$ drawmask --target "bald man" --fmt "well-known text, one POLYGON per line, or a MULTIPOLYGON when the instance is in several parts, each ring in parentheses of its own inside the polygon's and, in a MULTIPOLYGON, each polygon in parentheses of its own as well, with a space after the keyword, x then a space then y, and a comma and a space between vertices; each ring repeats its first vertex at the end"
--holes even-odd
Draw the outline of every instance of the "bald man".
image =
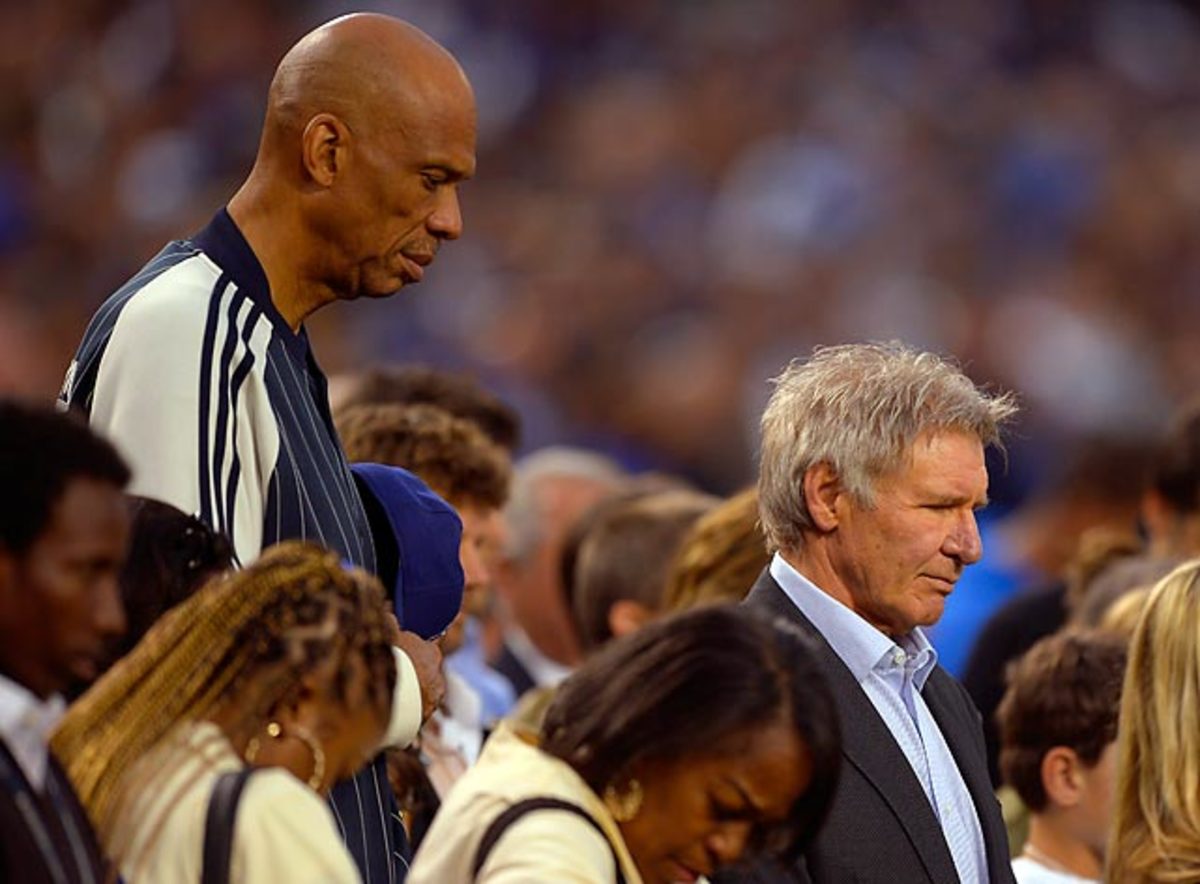
MULTIPOLYGON (((133 467, 132 493, 160 499, 198 516, 231 539, 240 563, 249 563, 265 547, 288 538, 309 538, 334 549, 349 561, 374 571, 376 560, 370 528, 330 418, 325 378, 310 351, 303 323, 312 312, 336 300, 387 296, 421 279, 443 243, 462 233, 457 186, 474 173, 476 120, 472 89, 455 59, 420 30, 386 15, 356 14, 331 21, 302 38, 283 58, 272 81, 258 154, 248 178, 207 227, 189 239, 172 242, 104 303, 93 318, 66 376, 60 405, 82 409, 95 427, 111 438, 133 467)), ((360 777, 335 791, 334 809, 367 882, 395 881, 401 873, 388 831, 387 781, 360 777)), ((426 711, 437 705, 437 659, 410 638, 407 648, 424 676, 426 711)), ((415 673, 402 666, 400 696, 421 706, 415 673)))

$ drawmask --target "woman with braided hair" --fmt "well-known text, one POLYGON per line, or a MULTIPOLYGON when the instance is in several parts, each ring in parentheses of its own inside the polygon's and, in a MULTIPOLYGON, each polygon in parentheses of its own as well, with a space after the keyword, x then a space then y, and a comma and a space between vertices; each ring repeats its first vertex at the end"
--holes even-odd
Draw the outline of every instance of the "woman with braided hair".
POLYGON ((128 884, 196 884, 200 881, 206 819, 211 795, 221 773, 264 767, 247 781, 238 806, 232 844, 231 882, 358 882, 360 878, 323 796, 333 783, 354 773, 379 749, 388 722, 395 679, 387 609, 379 582, 360 570, 343 567, 336 555, 312 544, 289 542, 274 547, 248 568, 215 580, 169 612, 69 712, 52 741, 109 855, 128 884))

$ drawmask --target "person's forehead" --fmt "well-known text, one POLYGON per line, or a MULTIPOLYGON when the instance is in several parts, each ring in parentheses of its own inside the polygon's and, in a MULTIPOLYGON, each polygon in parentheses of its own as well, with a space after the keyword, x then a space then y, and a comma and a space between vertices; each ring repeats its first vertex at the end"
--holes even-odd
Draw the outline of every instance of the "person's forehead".
POLYGON ((122 490, 112 483, 88 477, 78 477, 69 480, 52 509, 46 533, 77 535, 92 534, 100 531, 127 530, 131 520, 122 490))

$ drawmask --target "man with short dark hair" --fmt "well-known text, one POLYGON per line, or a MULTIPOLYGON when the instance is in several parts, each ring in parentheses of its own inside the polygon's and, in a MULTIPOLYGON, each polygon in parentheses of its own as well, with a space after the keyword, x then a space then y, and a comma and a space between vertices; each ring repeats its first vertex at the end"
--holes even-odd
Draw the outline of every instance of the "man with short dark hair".
POLYGON ((940 666, 922 627, 935 623, 964 568, 983 554, 974 512, 987 502, 988 481, 983 446, 998 442, 1000 427, 1016 410, 1010 398, 982 393, 957 367, 938 357, 893 344, 819 348, 810 359, 793 363, 778 379, 762 420, 759 492, 761 522, 775 556, 744 603, 787 618, 816 639, 842 720, 844 763, 831 815, 793 871, 796 881, 871 884, 1001 884, 1012 881, 1005 830, 986 769, 979 717, 964 690, 940 666))
POLYGON ((602 501, 579 522, 582 533, 574 563, 573 614, 585 655, 591 654, 610 641, 637 630, 663 612, 665 591, 671 567, 686 535, 699 518, 717 506, 718 499, 699 492, 682 489, 669 489, 602 501))
POLYGON ((103 863, 91 827, 63 771, 48 752, 48 738, 66 706, 61 696, 70 688, 88 684, 97 677, 126 626, 118 581, 128 539, 128 517, 123 491, 130 472, 112 446, 73 417, 0 400, 0 614, 0 880, 54 884, 103 881, 103 863))
POLYGON ((1101 881, 1116 778, 1116 738, 1126 657, 1125 643, 1117 637, 1096 633, 1062 633, 1039 641, 1010 668, 1008 689, 996 712, 1001 736, 1000 766, 1005 782, 1013 787, 1031 812, 1029 836, 1020 857, 1012 862, 1018 884, 1082 884, 1101 881))
MULTIPOLYGON (((421 279, 441 247, 463 231, 457 187, 475 171, 476 110, 471 88, 457 60, 419 29, 389 16, 363 13, 336 18, 306 35, 284 55, 271 82, 258 153, 247 179, 202 232, 170 244, 101 307, 91 322, 65 380, 62 402, 85 410, 135 466, 134 493, 163 500, 199 517, 229 538, 242 565, 273 543, 292 538, 317 540, 359 566, 375 571, 375 552, 368 520, 332 425, 325 378, 310 350, 304 323, 315 311, 335 301, 386 297, 421 279)), ((367 883, 394 882, 406 872, 381 760, 369 772, 336 785, 331 798, 339 825, 367 883)), ((417 670, 401 665, 399 702, 432 709, 441 690, 437 649, 400 637, 417 670)))

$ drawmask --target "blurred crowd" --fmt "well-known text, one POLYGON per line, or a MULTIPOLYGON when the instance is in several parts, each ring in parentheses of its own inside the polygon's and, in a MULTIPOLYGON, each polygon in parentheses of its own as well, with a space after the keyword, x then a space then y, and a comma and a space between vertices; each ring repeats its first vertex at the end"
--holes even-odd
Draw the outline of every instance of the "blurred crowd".
MULTIPOLYGON (((959 0, 779 2, 400 2, 367 4, 410 19, 452 49, 474 81, 481 113, 479 175, 462 193, 467 232, 417 291, 394 302, 326 313, 311 326, 325 369, 338 372, 377 359, 412 359, 475 372, 522 407, 530 446, 555 441, 587 442, 637 466, 668 467, 727 492, 746 481, 767 374, 816 343, 896 338, 961 357, 975 379, 1021 390, 1025 410, 1009 473, 997 477, 996 499, 1006 502, 1057 480, 1080 439, 1153 435, 1180 394, 1195 387, 1200 120, 1192 100, 1200 80, 1200 23, 1193 4, 959 0)), ((345 4, 214 0, 52 0, 0 9, 0 389, 47 396, 54 392, 87 314, 167 239, 197 231, 253 162, 263 93, 274 63, 295 36, 345 4)))

